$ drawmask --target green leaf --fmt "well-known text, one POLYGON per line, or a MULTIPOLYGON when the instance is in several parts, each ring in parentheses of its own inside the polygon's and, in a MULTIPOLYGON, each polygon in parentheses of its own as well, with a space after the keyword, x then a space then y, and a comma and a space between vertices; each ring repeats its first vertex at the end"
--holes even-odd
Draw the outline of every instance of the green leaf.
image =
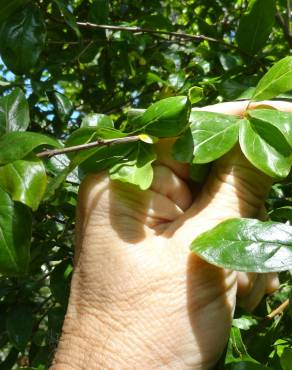
POLYGON ((256 54, 264 47, 272 30, 275 18, 276 11, 276 7, 275 0, 250 0, 248 10, 240 19, 238 30, 236 36, 237 41, 240 48, 251 55, 256 54))
POLYGON ((265 222, 249 219, 231 219, 221 223, 214 228, 198 236, 191 244, 191 250, 210 263, 220 267, 229 268, 238 271, 263 272, 282 271, 288 270, 292 268, 292 227, 281 223, 265 222))
POLYGON ((241 361, 239 362, 228 364, 226 369, 229 370, 274 370, 261 364, 254 363, 250 361, 241 361))
POLYGON ((0 98, 0 136, 7 132, 16 131, 25 131, 28 127, 30 121, 29 112, 29 107, 27 101, 23 92, 20 88, 15 88, 10 94, 0 98))
POLYGON ((108 23, 109 11, 109 1, 107 0, 93 0, 92 5, 90 9, 90 13, 89 16, 93 23, 102 24, 106 24, 108 23))
POLYGON ((4 166, 0 167, 0 185, 2 189, 9 193, 14 201, 18 201, 30 207, 34 210, 37 209, 45 191, 47 181, 45 168, 42 161, 33 156, 31 156, 22 160, 18 160, 4 166))
POLYGON ((69 26, 76 34, 78 38, 81 37, 81 34, 75 18, 74 14, 69 11, 66 2, 63 0, 52 0, 55 2, 59 9, 61 14, 63 15, 65 21, 69 26))
POLYGON ((12 200, 8 194, 0 188, 0 273, 8 275, 20 275, 26 273, 28 267, 30 255, 31 227, 32 221, 31 214, 28 208, 20 203, 14 202, 12 200))
POLYGON ((190 178, 196 182, 201 183, 203 183, 207 178, 209 174, 211 167, 211 165, 209 164, 193 164, 193 162, 190 166, 189 173, 190 178))
POLYGON ((56 147, 59 148, 61 147, 57 140, 48 136, 33 132, 11 132, 4 135, 0 138, 0 165, 3 165, 21 159, 25 157, 32 151, 36 148, 43 145, 56 147))
POLYGON ((128 158, 129 153, 135 150, 137 143, 124 143, 115 145, 98 147, 92 155, 92 153, 80 163, 80 167, 79 168, 83 178, 86 173, 95 173, 100 172, 109 168, 113 166, 118 163, 122 163, 123 160, 128 158))
POLYGON ((239 125, 239 121, 237 117, 218 113, 199 111, 195 111, 191 113, 190 120, 190 128, 192 133, 194 149, 193 156, 194 154, 193 163, 199 164, 211 162, 220 157, 232 149, 232 148, 236 143, 238 139, 239 125))
POLYGON ((253 326, 258 324, 258 321, 252 317, 250 316, 242 316, 242 317, 235 319, 233 319, 232 324, 232 326, 236 327, 236 328, 244 330, 248 330, 253 326))
POLYGON ((287 146, 287 142, 285 140, 281 141, 281 133, 271 125, 265 122, 253 119, 251 122, 246 119, 242 119, 240 122, 239 139, 240 146, 247 159, 257 168, 268 175, 275 178, 284 178, 288 176, 292 163, 291 150, 287 146))
POLYGON ((93 127, 97 129, 100 128, 114 129, 114 125, 112 120, 109 116, 102 114, 94 113, 93 113, 86 115, 83 119, 81 124, 81 128, 89 127, 93 127))
POLYGON ((56 91, 50 95, 51 100, 55 107, 58 116, 61 121, 63 122, 67 121, 72 113, 74 107, 73 106, 71 102, 66 95, 60 93, 56 91))
POLYGON ((66 307, 68 301, 70 290, 70 282, 73 268, 69 260, 65 260, 56 266, 50 276, 50 289, 53 295, 57 302, 59 302, 62 306, 66 307))
POLYGON ((192 161, 194 149, 194 142, 191 130, 189 127, 176 141, 172 148, 172 155, 174 159, 180 162, 185 163, 191 163, 192 161))
POLYGON ((283 369, 284 370, 291 370, 292 358, 292 348, 290 348, 286 347, 284 350, 282 355, 280 359, 281 365, 283 369))
MULTIPOLYGON (((257 121, 263 121, 262 126, 270 127, 270 125, 274 126, 282 135, 281 135, 274 130, 276 137, 281 141, 287 141, 292 149, 292 112, 283 112, 272 109, 255 109, 253 110, 248 110, 247 115, 252 123, 253 119, 257 121)), ((268 131, 266 142, 273 138, 272 132, 268 131)))
POLYGON ((278 221, 282 222, 288 220, 291 222, 292 220, 292 207, 290 206, 282 206, 284 207, 277 208, 272 210, 269 214, 270 218, 274 221, 278 221))
POLYGON ((149 188, 153 180, 153 173, 152 162, 156 159, 156 155, 154 151, 153 146, 142 142, 137 142, 135 150, 131 151, 129 155, 123 161, 118 163, 111 168, 109 172, 111 180, 117 180, 137 185, 143 190, 145 190, 149 188))
POLYGON ((1 8, 0 17, 0 23, 1 23, 7 19, 10 15, 14 13, 20 8, 27 4, 30 1, 28 0, 10 0, 8 1, 4 0, 0 0, 0 10, 1 8))
POLYGON ((195 87, 190 88, 188 92, 188 97, 190 101, 191 104, 194 104, 202 100, 203 98, 203 88, 197 86, 193 86, 195 87))
POLYGON ((122 131, 115 129, 114 124, 112 120, 109 116, 102 114, 93 113, 88 115, 82 120, 81 128, 95 128, 97 137, 105 139, 110 139, 127 136, 127 134, 122 132, 122 131))
POLYGON ((0 53, 3 60, 7 67, 17 74, 28 73, 31 68, 35 66, 38 61, 45 44, 46 38, 46 26, 42 14, 37 6, 31 3, 29 3, 25 8, 20 11, 15 13, 8 18, 1 28, 0 33, 0 53))
POLYGON ((6 320, 6 328, 8 332, 10 339, 14 346, 22 352, 25 350, 29 340, 32 333, 33 325, 33 315, 32 311, 30 307, 26 305, 18 305, 12 309, 7 315, 6 320))
POLYGON ((252 98, 253 101, 263 100, 272 98, 277 96, 292 89, 292 56, 287 57, 282 59, 272 66, 259 82, 256 88, 252 98))
POLYGON ((177 97, 172 97, 161 100, 153 104, 141 115, 139 115, 131 120, 131 124, 134 131, 142 131, 148 134, 158 137, 169 137, 178 135, 187 127, 191 106, 187 96, 175 96, 177 97))

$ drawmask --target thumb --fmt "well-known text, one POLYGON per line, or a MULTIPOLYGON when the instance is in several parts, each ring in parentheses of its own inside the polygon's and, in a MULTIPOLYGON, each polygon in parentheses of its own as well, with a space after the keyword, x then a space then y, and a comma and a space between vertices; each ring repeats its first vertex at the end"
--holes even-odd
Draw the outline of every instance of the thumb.
POLYGON ((172 225, 171 233, 175 233, 183 243, 188 246, 197 235, 215 226, 219 223, 229 218, 241 217, 252 218, 257 218, 272 184, 272 179, 254 167, 244 156, 238 145, 227 154, 215 162, 209 177, 201 193, 192 206, 185 212, 183 216, 172 225))

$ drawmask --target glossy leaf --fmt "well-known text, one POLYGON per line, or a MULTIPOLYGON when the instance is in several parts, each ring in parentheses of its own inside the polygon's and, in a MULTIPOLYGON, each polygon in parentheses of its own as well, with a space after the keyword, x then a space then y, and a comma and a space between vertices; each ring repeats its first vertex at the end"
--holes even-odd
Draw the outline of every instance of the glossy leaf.
POLYGON ((32 156, 22 160, 18 160, 4 166, 0 167, 0 185, 2 189, 9 193, 14 201, 18 201, 30 207, 34 210, 37 209, 45 191, 47 181, 45 168, 42 161, 32 156))
POLYGON ((0 136, 7 132, 16 131, 25 131, 28 127, 30 121, 29 112, 29 107, 26 99, 24 94, 22 90, 16 87, 10 94, 0 98, 0 136))
POLYGON ((15 13, 10 17, 6 21, 1 28, 0 33, 0 52, 3 60, 7 67, 17 74, 27 73, 31 68, 35 66, 38 61, 45 44, 46 38, 46 26, 42 14, 37 6, 31 3, 20 11, 15 13))
POLYGON ((9 195, 0 188, 0 273, 10 275, 20 275, 25 273, 28 267, 30 252, 31 230, 32 219, 28 208, 20 203, 13 202, 9 195))
POLYGON ((239 125, 239 121, 236 117, 228 115, 210 112, 198 111, 193 111, 190 117, 190 128, 192 133, 194 149, 193 156, 194 154, 193 163, 199 164, 211 162, 228 152, 236 143, 238 139, 239 125))
POLYGON ((214 228, 198 236, 191 244, 191 250, 210 263, 221 267, 228 268, 238 271, 263 272, 282 271, 288 270, 292 268, 292 227, 281 223, 265 222, 249 219, 231 219, 221 223, 214 228))
POLYGON ((6 328, 8 332, 10 338, 15 347, 23 353, 32 333, 33 325, 33 315, 32 311, 30 307, 25 305, 19 305, 14 308, 7 314, 6 321, 6 328))
POLYGON ((254 101, 269 99, 277 96, 292 89, 292 57, 289 56, 282 59, 271 67, 268 71, 262 78, 257 85, 254 93, 252 99, 254 101))
MULTIPOLYGON (((292 112, 282 112, 277 110, 271 109, 256 109, 252 110, 247 110, 247 114, 252 123, 252 119, 263 122, 263 124, 266 123, 266 126, 272 125, 279 131, 283 134, 282 135, 276 134, 280 141, 287 141, 292 149, 292 112)), ((269 131, 267 136, 269 141, 270 136, 274 136, 269 131)))
POLYGON ((275 0, 250 0, 248 8, 247 13, 243 15, 240 19, 239 25, 236 36, 237 41, 240 48, 246 52, 252 55, 257 53, 261 51, 267 40, 272 30, 275 19, 276 7, 275 0))
POLYGON ((241 149, 248 160, 257 168, 268 175, 275 178, 284 178, 288 176, 292 164, 291 151, 281 141, 279 144, 279 132, 275 132, 275 128, 270 125, 263 125, 263 122, 253 120, 253 124, 245 118, 240 123, 239 140, 241 149), (268 143, 265 139, 269 139, 268 143))
POLYGON ((191 107, 188 98, 185 96, 178 96, 164 99, 157 102, 150 106, 142 115, 138 115, 135 119, 132 119, 131 124, 134 131, 142 131, 148 134, 158 137, 170 137, 179 135, 185 128, 187 126, 191 107))
POLYGON ((122 161, 113 166, 109 171, 111 179, 129 183, 131 184, 138 185, 143 191, 149 188, 153 180, 153 175, 152 162, 156 159, 156 155, 154 151, 153 146, 142 142, 138 142, 134 150, 122 161))
POLYGON ((102 114, 95 113, 91 113, 84 117, 81 124, 81 127, 93 127, 97 129, 100 128, 114 129, 114 125, 112 120, 109 116, 102 114))
POLYGON ((71 102, 67 96, 56 91, 55 92, 51 94, 51 99, 55 107, 58 116, 61 121, 67 121, 72 113, 74 107, 73 106, 71 102))
POLYGON ((51 146, 55 147, 60 148, 60 145, 57 140, 48 136, 41 134, 33 132, 11 132, 4 135, 0 139, 0 166, 23 158, 27 156, 31 152, 35 149, 40 146, 51 146))
POLYGON ((0 23, 1 23, 6 20, 9 16, 25 5, 30 1, 28 0, 10 0, 8 1, 4 0, 0 0, 0 10, 1 8, 0 17, 0 23))

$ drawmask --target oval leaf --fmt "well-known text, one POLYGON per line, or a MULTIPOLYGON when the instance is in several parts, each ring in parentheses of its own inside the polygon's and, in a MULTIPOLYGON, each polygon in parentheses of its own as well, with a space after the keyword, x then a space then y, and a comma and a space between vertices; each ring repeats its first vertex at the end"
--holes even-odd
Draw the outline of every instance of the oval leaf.
POLYGON ((214 228, 198 236, 191 244, 191 250, 210 263, 222 267, 238 271, 259 272, 268 272, 288 270, 292 268, 292 227, 285 224, 272 222, 263 222, 251 219, 230 219, 221 223, 214 228))
POLYGON ((11 15, 2 26, 0 32, 0 52, 3 60, 7 67, 17 74, 27 73, 37 62, 45 44, 46 36, 46 26, 42 14, 37 6, 31 3, 23 9, 11 15))
POLYGON ((179 135, 185 128, 188 123, 191 106, 187 96, 178 96, 164 99, 157 102, 152 105, 142 114, 131 120, 131 125, 134 131, 142 131, 153 136, 160 137, 169 137, 179 135))
POLYGON ((135 149, 125 158, 120 162, 114 165, 109 171, 111 179, 129 183, 131 184, 138 185, 140 189, 145 190, 149 188, 153 180, 153 173, 152 162, 156 159, 156 155, 154 151, 153 146, 142 142, 138 142, 135 149))
POLYGON ((42 161, 34 157, 33 157, 13 162, 4 166, 0 167, 0 185, 2 189, 9 193, 13 200, 23 203, 35 210, 37 209, 46 189, 46 183, 47 181, 45 168, 42 161))
POLYGON ((263 100, 272 98, 277 96, 292 89, 292 57, 291 56, 284 58, 272 66, 259 82, 256 88, 252 98, 253 101, 263 100))
POLYGON ((267 122, 268 124, 272 125, 278 129, 282 134, 282 140, 286 140, 289 144, 292 149, 292 112, 283 112, 271 109, 255 109, 247 111, 248 117, 255 119, 259 121, 267 122))
POLYGON ((211 162, 228 152, 236 143, 238 139, 239 125, 239 121, 237 117, 218 113, 199 111, 195 111, 191 113, 190 120, 190 128, 192 133, 194 149, 193 156, 194 154, 193 163, 199 164, 211 162))
POLYGON ((29 262, 31 234, 31 227, 32 221, 31 214, 28 208, 20 203, 14 202, 12 200, 8 194, 0 188, 0 273, 8 275, 19 275, 24 274, 27 270, 29 262))
MULTIPOLYGON (((242 119, 240 123, 239 140, 241 149, 248 160, 257 168, 268 175, 275 178, 285 178, 289 174, 292 162, 291 153, 286 151, 286 147, 284 152, 280 152, 274 147, 263 138, 264 129, 260 132, 256 130, 254 126, 246 119, 242 119)), ((266 139, 269 135, 269 126, 266 131, 266 139)), ((273 139, 273 135, 274 131, 270 130, 271 135, 269 139, 273 139)))
POLYGON ((239 27, 236 36, 239 47, 246 52, 252 55, 258 53, 262 49, 266 42, 272 30, 275 18, 276 8, 275 0, 250 0, 247 13, 242 16, 240 20, 239 27))
POLYGON ((29 107, 26 99, 24 94, 22 90, 17 88, 10 93, 10 94, 0 98, 0 136, 7 132, 16 131, 25 131, 28 127, 30 121, 29 112, 29 107))
POLYGON ((11 132, 4 135, 0 138, 0 166, 23 158, 27 156, 31 151, 40 146, 46 145, 55 147, 59 148, 61 147, 57 140, 48 136, 33 132, 11 132))

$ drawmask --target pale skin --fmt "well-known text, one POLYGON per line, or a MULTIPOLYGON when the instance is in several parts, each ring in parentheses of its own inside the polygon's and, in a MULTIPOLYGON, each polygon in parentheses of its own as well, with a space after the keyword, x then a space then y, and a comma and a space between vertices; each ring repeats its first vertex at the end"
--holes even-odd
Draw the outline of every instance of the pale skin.
MULTIPOLYGON (((153 184, 150 189, 144 192, 131 185, 110 181, 106 174, 91 175, 85 179, 80 189, 77 216, 75 265, 68 308, 62 334, 51 370, 100 370, 149 369, 204 370, 211 369, 219 358, 226 344, 237 298, 247 309, 253 309, 265 294, 277 290, 278 282, 276 274, 262 275, 239 273, 214 267, 190 252, 189 245, 196 236, 228 218, 237 217, 264 218, 263 203, 273 181, 247 162, 237 147, 215 163, 206 184, 199 190, 188 185, 188 166, 174 162, 170 155, 171 140, 164 140, 157 145, 158 156, 153 184)), ((239 115, 243 115, 248 102, 234 102, 205 107, 203 110, 239 115)), ((292 104, 274 101, 251 104, 252 109, 259 104, 265 104, 283 111, 292 111, 292 104)))

